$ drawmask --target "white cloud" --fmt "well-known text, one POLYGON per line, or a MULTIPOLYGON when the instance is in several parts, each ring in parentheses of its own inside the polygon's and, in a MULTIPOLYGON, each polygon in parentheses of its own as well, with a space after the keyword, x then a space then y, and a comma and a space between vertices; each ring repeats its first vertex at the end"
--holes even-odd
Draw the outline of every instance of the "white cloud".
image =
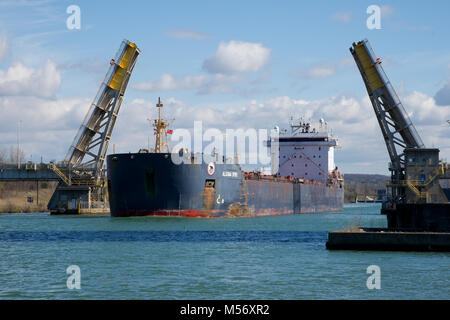
POLYGON ((394 8, 387 5, 382 5, 380 8, 382 20, 384 18, 390 18, 394 14, 395 10, 394 8))
MULTIPOLYGON (((174 98, 163 99, 163 116, 167 119, 175 118, 175 122, 171 122, 171 128, 192 128, 194 120, 203 120, 203 128, 217 128, 221 130, 228 128, 272 128, 275 124, 286 127, 291 116, 315 120, 324 118, 340 141, 342 148, 336 151, 336 163, 343 172, 387 173, 388 154, 369 99, 365 96, 360 99, 349 96, 336 96, 313 100, 298 99, 287 96, 281 96, 262 101, 252 100, 222 104, 192 105, 174 98)), ((42 153, 47 161, 53 159, 62 160, 91 102, 89 98, 70 97, 54 99, 34 97, 0 96, 0 114, 7 114, 9 117, 0 117, 0 150, 16 144, 17 122, 22 120, 22 142, 28 158, 32 154, 35 161, 42 153)), ((111 146, 116 145, 116 152, 134 152, 142 148, 154 143, 153 130, 147 119, 156 117, 155 101, 140 99, 129 100, 125 99, 118 118, 111 141, 109 153, 113 151, 111 146)), ((450 158, 450 139, 445 121, 450 115, 450 106, 437 106, 433 98, 419 92, 413 92, 401 98, 404 104, 426 145, 440 147, 442 158, 450 158)))
POLYGON ((21 7, 26 6, 41 6, 48 3, 50 1, 48 0, 37 1, 27 0, 14 0, 12 1, 2 1, 0 4, 0 6, 17 6, 21 7))
POLYGON ((435 147, 440 149, 440 158, 450 160, 450 143, 449 126, 446 121, 450 118, 450 103, 444 106, 437 105, 435 99, 425 94, 415 91, 402 99, 406 110, 411 114, 411 118, 417 129, 419 134, 423 141, 426 147, 435 147))
POLYGON ((298 71, 293 72, 292 74, 299 77, 304 78, 310 79, 321 78, 326 78, 331 76, 341 69, 355 66, 354 65, 354 61, 350 58, 344 58, 334 64, 323 63, 319 63, 311 66, 304 70, 298 71))
POLYGON ((450 119, 450 102, 445 106, 438 106, 434 98, 420 92, 414 91, 403 99, 403 103, 407 111, 412 115, 414 123, 420 125, 438 125, 442 123, 447 119, 450 119))
POLYGON ((310 79, 319 78, 326 78, 335 74, 336 73, 336 69, 334 66, 330 65, 315 65, 304 71, 295 72, 294 75, 310 79))
POLYGON ((191 30, 171 30, 167 32, 166 31, 166 35, 173 38, 186 39, 192 39, 201 40, 209 38, 213 37, 212 36, 212 35, 205 33, 195 31, 191 30))
POLYGON ((153 82, 141 82, 133 85, 132 87, 137 90, 153 92, 156 91, 172 91, 179 90, 196 89, 198 94, 232 93, 237 94, 245 94, 244 89, 236 87, 235 84, 245 81, 245 78, 239 75, 233 74, 220 74, 208 75, 186 76, 182 78, 178 78, 170 74, 162 74, 158 80, 153 82))
POLYGON ((263 67, 267 62, 271 53, 271 49, 265 47, 260 43, 254 43, 239 41, 232 41, 228 42, 221 42, 215 54, 206 60, 204 61, 203 68, 211 73, 232 73, 252 71, 257 71, 263 67))
POLYGON ((223 130, 227 128, 271 128, 275 125, 286 126, 291 116, 298 117, 302 116, 306 119, 311 119, 316 122, 323 117, 329 124, 339 138, 343 149, 336 152, 337 164, 347 172, 358 172, 359 168, 363 172, 378 172, 387 171, 388 156, 384 149, 383 140, 376 121, 375 116, 367 117, 368 113, 373 111, 366 97, 363 102, 351 97, 339 96, 316 100, 306 100, 296 99, 286 96, 281 96, 261 102, 254 100, 238 105, 223 106, 219 108, 212 106, 194 106, 184 105, 176 107, 174 113, 176 118, 183 119, 183 123, 176 127, 191 128, 194 120, 202 120, 204 128, 211 127, 223 130), (367 162, 376 164, 368 167, 367 162))
MULTIPOLYGON (((272 128, 275 124, 286 127, 291 116, 302 117, 316 121, 321 118, 325 119, 338 137, 342 148, 336 151, 336 163, 344 172, 387 173, 387 167, 389 160, 384 141, 369 99, 365 95, 362 99, 346 96, 335 96, 323 99, 311 100, 296 99, 288 96, 281 96, 263 101, 252 100, 240 103, 229 103, 221 105, 192 105, 173 98, 164 101, 164 112, 167 118, 176 118, 173 128, 183 128, 192 129, 194 121, 199 120, 203 121, 203 128, 217 128, 221 130, 228 128, 272 128)), ((440 107, 436 105, 433 98, 419 92, 413 92, 403 98, 404 104, 426 145, 440 148, 442 158, 450 158, 450 137, 448 137, 448 124, 441 125, 450 114, 450 106, 440 107), (437 115, 435 120, 433 115, 437 115)), ((148 123, 142 118, 142 113, 147 114, 153 111, 155 103, 140 99, 132 102, 132 106, 127 106, 118 121, 119 126, 115 135, 116 143, 120 146, 121 152, 135 151, 146 145, 149 135, 153 145, 153 136, 148 123), (137 125, 131 132, 127 123, 143 124, 137 125)))
MULTIPOLYGON (((205 128, 211 127, 223 129, 228 128, 271 128, 274 124, 285 125, 291 115, 317 119, 324 116, 341 139, 345 152, 339 151, 339 164, 345 164, 344 154, 348 154, 348 159, 358 159, 358 152, 365 162, 374 148, 354 145, 366 138, 373 139, 374 131, 378 130, 374 117, 367 119, 364 115, 371 109, 367 106, 350 97, 334 97, 326 99, 309 101, 294 99, 285 95, 261 102, 254 100, 242 103, 221 105, 195 106, 173 98, 164 99, 163 117, 167 119, 175 118, 174 128, 192 128, 194 120, 202 120, 205 128)), ((53 159, 62 160, 91 102, 90 99, 73 97, 53 100, 48 98, 7 96, 0 98, 0 114, 8 114, 8 117, 0 117, 0 149, 7 148, 16 143, 17 125, 21 120, 21 144, 25 150, 27 161, 33 154, 33 160, 38 160, 40 155, 44 155, 44 162, 53 159)), ((141 98, 130 101, 125 100, 120 112, 112 138, 109 152, 112 152, 112 144, 116 145, 116 152, 134 152, 148 145, 148 140, 153 145, 153 130, 147 119, 156 117, 155 101, 148 101, 141 98)), ((376 161, 376 156, 369 161, 376 161)))
POLYGON ((256 86, 262 83, 270 77, 270 73, 255 73, 253 75, 243 72, 258 71, 267 63, 271 50, 262 46, 262 44, 237 41, 231 41, 227 43, 222 42, 214 55, 204 61, 203 67, 209 74, 179 77, 169 73, 162 74, 157 81, 146 81, 135 84, 132 87, 137 90, 154 92, 155 91, 196 90, 197 94, 228 94, 228 93, 246 96, 257 91, 256 86), (238 86, 238 82, 240 84, 245 83, 250 85, 250 87, 238 86))
MULTIPOLYGON (((437 104, 440 105, 450 105, 450 80, 448 80, 446 84, 435 94, 434 99, 435 99, 437 104)), ((449 67, 450 69, 450 64, 449 67)))
POLYGON ((101 74, 105 72, 106 67, 108 63, 104 60, 97 57, 96 58, 86 59, 81 60, 76 62, 67 62, 58 64, 58 70, 59 70, 63 72, 69 70, 80 70, 84 72, 96 74, 101 74))
POLYGON ((205 83, 207 79, 206 75, 192 76, 186 76, 180 80, 170 74, 166 73, 162 74, 158 80, 154 82, 141 82, 134 85, 133 86, 134 89, 145 91, 161 91, 174 90, 193 89, 197 89, 202 87, 205 83))
POLYGON ((0 35, 0 61, 5 56, 8 51, 9 47, 8 42, 6 36, 4 36, 0 35))
POLYGON ((216 74, 208 79, 208 80, 198 91, 199 94, 204 94, 227 93, 233 93, 240 94, 244 92, 239 90, 233 85, 242 82, 245 80, 242 76, 234 74, 216 74))
POLYGON ((0 117, 0 149, 8 148, 13 145, 15 146, 17 141, 17 133, 19 122, 21 123, 20 127, 21 145, 25 152, 27 160, 33 154, 33 160, 38 160, 38 156, 43 155, 46 161, 53 159, 62 160, 84 117, 91 103, 90 99, 75 97, 61 98, 57 99, 43 98, 31 96, 5 96, 0 98, 0 114, 6 114, 8 117, 0 117))
POLYGON ((10 66, 7 71, 0 70, 0 96, 26 96, 49 97, 53 96, 60 86, 61 82, 61 77, 60 73, 57 69, 56 63, 51 60, 47 60, 45 64, 36 69, 27 67, 21 63, 17 62, 10 66))
POLYGON ((336 21, 345 23, 349 23, 351 21, 352 17, 352 16, 351 12, 337 12, 333 14, 332 14, 331 18, 336 21))

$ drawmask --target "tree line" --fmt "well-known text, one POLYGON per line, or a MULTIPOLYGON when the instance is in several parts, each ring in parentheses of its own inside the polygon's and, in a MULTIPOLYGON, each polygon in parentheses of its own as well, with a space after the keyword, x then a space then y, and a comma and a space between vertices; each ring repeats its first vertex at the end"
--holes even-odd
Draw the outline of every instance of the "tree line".
POLYGON ((21 162, 21 163, 25 162, 25 152, 21 149, 17 147, 12 146, 8 149, 9 148, 4 148, 0 149, 0 163, 16 163, 21 162))
POLYGON ((357 198, 362 199, 367 196, 376 199, 378 195, 378 190, 382 189, 386 189, 386 183, 390 180, 389 176, 382 175, 376 174, 345 174, 345 202, 355 202, 357 198))

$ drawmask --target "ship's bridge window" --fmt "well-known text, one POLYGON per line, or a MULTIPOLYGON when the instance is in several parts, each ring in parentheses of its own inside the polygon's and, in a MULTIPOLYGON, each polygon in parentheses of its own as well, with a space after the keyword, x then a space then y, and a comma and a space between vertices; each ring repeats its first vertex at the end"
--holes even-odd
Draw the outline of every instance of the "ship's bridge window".
POLYGON ((305 167, 307 167, 307 164, 305 162, 305 167))

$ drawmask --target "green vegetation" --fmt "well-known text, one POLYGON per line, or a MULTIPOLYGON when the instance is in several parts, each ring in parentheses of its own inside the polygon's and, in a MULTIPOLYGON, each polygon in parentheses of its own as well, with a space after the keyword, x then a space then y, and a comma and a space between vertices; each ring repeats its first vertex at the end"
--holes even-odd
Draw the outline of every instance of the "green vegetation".
POLYGON ((345 197, 344 195, 345 202, 355 202, 357 197, 362 200, 367 196, 377 200, 377 191, 380 189, 386 189, 386 183, 390 180, 389 176, 374 174, 344 174, 345 184, 345 197))

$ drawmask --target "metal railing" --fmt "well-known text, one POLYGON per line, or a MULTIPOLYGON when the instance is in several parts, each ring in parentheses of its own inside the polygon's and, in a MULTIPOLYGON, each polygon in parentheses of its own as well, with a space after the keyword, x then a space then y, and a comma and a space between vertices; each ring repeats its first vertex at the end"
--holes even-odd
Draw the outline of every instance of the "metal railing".
POLYGON ((57 167, 53 164, 49 164, 48 167, 50 169, 54 171, 67 185, 71 185, 71 182, 69 178, 67 178, 65 174, 57 167))
POLYGON ((420 186, 422 187, 427 185, 421 184, 420 181, 416 180, 402 180, 396 183, 389 182, 387 183, 387 187, 407 187, 416 194, 416 199, 414 200, 423 199, 427 199, 428 197, 428 192, 424 192, 419 190, 417 187, 420 186))
POLYGON ((93 201, 78 201, 77 208, 82 209, 101 209, 106 208, 104 209, 109 209, 109 202, 93 201))

